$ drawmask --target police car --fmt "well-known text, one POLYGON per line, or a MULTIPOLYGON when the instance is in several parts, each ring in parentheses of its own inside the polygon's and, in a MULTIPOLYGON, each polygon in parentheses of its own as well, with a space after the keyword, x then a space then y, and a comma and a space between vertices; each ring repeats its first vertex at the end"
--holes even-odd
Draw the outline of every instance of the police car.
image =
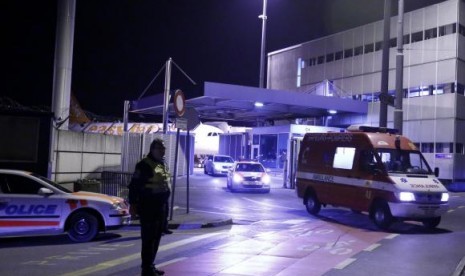
POLYGON ((42 176, 25 171, 0 169, 0 237, 11 236, 19 236, 49 234, 58 234, 66 232, 71 240, 77 242, 86 242, 95 238, 100 231, 117 228, 130 223, 130 216, 127 203, 121 198, 97 193, 85 192, 72 192, 42 176))

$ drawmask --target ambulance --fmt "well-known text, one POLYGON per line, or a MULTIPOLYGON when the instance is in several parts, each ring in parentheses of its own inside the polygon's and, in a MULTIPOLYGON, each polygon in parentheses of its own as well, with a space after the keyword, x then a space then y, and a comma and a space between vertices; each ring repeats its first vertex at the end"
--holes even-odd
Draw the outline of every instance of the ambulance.
POLYGON ((75 242, 86 242, 95 238, 99 232, 121 227, 130 223, 130 217, 128 205, 123 198, 96 193, 86 192, 72 192, 42 176, 25 171, 0 169, 0 237, 23 236, 44 235, 67 233, 69 238, 75 242))
POLYGON ((310 214, 314 215, 318 214, 322 207, 327 205, 345 207, 355 212, 367 212, 376 225, 382 229, 388 229, 395 220, 407 220, 418 221, 428 228, 434 228, 438 226, 441 220, 441 216, 447 212, 449 197, 448 191, 438 179, 439 172, 438 168, 432 170, 419 150, 408 138, 397 134, 397 130, 365 126, 350 126, 345 132, 312 133, 306 133, 301 143, 298 159, 296 179, 296 191, 299 198, 303 199, 303 203, 310 214))

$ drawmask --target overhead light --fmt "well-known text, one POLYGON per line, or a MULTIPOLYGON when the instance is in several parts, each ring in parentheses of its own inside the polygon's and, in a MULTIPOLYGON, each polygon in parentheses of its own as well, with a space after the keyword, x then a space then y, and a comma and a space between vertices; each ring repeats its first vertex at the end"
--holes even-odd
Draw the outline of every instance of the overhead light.
POLYGON ((256 102, 254 103, 255 107, 263 107, 264 104, 261 102, 256 102))
POLYGON ((331 109, 327 111, 329 112, 327 113, 332 114, 337 114, 337 110, 333 110, 331 109))

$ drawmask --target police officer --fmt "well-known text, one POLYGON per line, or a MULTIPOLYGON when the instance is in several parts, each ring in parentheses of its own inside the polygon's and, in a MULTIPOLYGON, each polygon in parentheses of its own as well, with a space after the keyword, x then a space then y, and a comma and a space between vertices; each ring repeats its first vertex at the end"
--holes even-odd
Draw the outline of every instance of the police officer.
POLYGON ((165 148, 163 140, 157 138, 151 143, 149 154, 139 162, 137 163, 133 177, 129 185, 129 195, 130 211, 132 216, 138 215, 140 219, 141 229, 141 238, 142 244, 141 248, 142 270, 142 276, 164 275, 164 271, 157 269, 154 264, 160 241, 165 226, 167 202, 170 195, 170 175, 164 161, 165 152, 165 148))

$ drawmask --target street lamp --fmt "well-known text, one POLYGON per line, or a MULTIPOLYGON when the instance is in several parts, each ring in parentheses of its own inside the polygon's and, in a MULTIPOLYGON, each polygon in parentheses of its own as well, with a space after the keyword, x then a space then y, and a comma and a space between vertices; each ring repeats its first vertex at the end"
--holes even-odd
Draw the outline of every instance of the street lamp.
POLYGON ((266 23, 267 17, 266 12, 267 0, 263 0, 263 11, 262 15, 259 16, 260 19, 262 19, 262 27, 261 48, 260 67, 259 86, 260 88, 264 88, 264 82, 265 62, 265 48, 266 40, 266 23))

